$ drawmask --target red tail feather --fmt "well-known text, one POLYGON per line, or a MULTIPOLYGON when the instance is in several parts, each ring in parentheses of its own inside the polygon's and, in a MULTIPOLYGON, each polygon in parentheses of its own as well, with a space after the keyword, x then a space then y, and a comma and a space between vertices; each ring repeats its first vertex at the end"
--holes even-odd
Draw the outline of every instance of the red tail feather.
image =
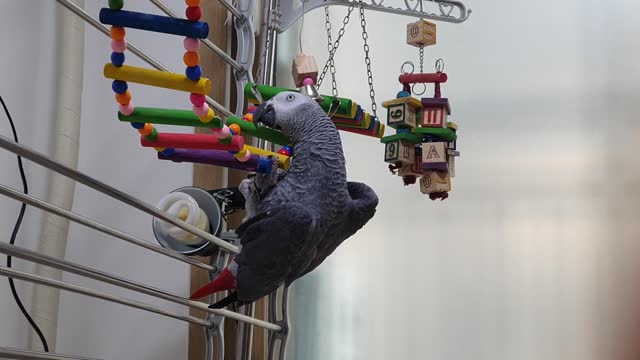
POLYGON ((229 270, 225 268, 213 281, 203 286, 194 292, 190 297, 192 299, 196 299, 201 298, 220 291, 229 290, 235 288, 235 277, 229 270))

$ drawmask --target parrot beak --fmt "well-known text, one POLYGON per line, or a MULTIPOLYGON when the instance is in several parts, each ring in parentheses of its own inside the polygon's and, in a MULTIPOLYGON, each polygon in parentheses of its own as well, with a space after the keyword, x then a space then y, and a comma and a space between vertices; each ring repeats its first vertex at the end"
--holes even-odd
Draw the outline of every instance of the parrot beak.
POLYGON ((263 124, 269 127, 274 128, 276 124, 276 120, 275 111, 274 107, 270 103, 266 102, 259 105, 256 110, 254 114, 254 122, 263 124))

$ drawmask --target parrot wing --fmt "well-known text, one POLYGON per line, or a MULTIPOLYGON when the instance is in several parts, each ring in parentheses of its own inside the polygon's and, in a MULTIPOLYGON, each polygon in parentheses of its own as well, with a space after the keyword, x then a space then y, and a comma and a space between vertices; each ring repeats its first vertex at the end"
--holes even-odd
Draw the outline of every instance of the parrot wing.
POLYGON ((250 219, 237 230, 243 246, 240 253, 235 259, 238 265, 237 282, 238 299, 247 302, 254 301, 268 294, 274 290, 288 278, 312 260, 317 246, 317 239, 314 235, 317 220, 313 213, 306 208, 296 204, 283 204, 250 219))
POLYGON ((351 198, 351 206, 341 227, 337 228, 327 238, 322 240, 319 245, 314 259, 294 278, 294 280, 305 275, 313 270, 318 266, 345 240, 353 235, 359 230, 374 216, 378 202, 378 198, 374 191, 366 184, 354 182, 347 182, 348 191, 351 198))

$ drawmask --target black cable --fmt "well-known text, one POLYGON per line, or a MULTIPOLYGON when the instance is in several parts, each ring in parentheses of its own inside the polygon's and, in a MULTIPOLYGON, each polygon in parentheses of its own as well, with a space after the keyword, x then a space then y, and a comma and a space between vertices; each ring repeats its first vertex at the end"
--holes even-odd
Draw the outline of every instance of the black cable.
MULTIPOLYGON (((41 330, 29 314, 22 303, 16 290, 13 278, 8 278, 12 294, 17 305, 22 313, 39 337, 45 352, 49 352, 49 348, 46 340, 41 330)), ((26 209, 26 204, 22 203, 18 218, 13 229, 9 243, 12 245, 15 243, 19 229, 22 223, 26 209)), ((0 102, 2 105, 9 121, 15 142, 19 143, 16 129, 11 116, 5 103, 2 97, 0 95, 0 102)), ((17 156, 18 165, 23 187, 24 194, 28 194, 28 188, 27 181, 23 166, 21 157, 17 156)), ((7 267, 12 268, 12 257, 8 255, 7 258, 7 267)))

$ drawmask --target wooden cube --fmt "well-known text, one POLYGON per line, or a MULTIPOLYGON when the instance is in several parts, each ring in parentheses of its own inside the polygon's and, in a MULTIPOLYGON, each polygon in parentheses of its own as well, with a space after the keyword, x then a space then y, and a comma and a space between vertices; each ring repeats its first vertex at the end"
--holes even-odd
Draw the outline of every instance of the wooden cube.
POLYGON ((420 123, 422 127, 446 127, 448 115, 451 115, 451 109, 447 98, 422 98, 421 104, 422 108, 420 123))
POLYGON ((436 44, 436 24, 422 19, 418 21, 407 25, 407 44, 419 47, 434 45, 436 44))
POLYGON ((385 144, 385 161, 394 164, 400 162, 404 164, 413 164, 415 157, 415 145, 405 141, 401 140, 395 140, 397 141, 392 141, 385 144))
POLYGON ((416 154, 414 161, 412 164, 407 164, 403 165, 403 167, 398 170, 398 175, 402 177, 407 176, 414 176, 418 178, 422 176, 421 161, 421 156, 416 154))
POLYGON ((428 194, 436 192, 447 192, 451 191, 451 178, 447 172, 435 171, 425 171, 420 180, 420 191, 424 194, 428 194))
POLYGON ((447 171, 448 167, 447 162, 446 142, 431 142, 429 143, 422 143, 422 164, 421 166, 422 170, 434 170, 447 171))
POLYGON ((411 97, 405 97, 383 102, 383 107, 387 108, 388 111, 387 116, 387 125, 395 129, 404 127, 408 128, 412 128, 416 127, 417 112, 421 107, 422 105, 420 101, 411 97))
POLYGON ((314 81, 314 85, 317 81, 318 73, 318 69, 314 57, 302 54, 297 54, 292 63, 292 75, 295 83, 297 87, 303 86, 303 80, 306 78, 312 78, 314 81))

